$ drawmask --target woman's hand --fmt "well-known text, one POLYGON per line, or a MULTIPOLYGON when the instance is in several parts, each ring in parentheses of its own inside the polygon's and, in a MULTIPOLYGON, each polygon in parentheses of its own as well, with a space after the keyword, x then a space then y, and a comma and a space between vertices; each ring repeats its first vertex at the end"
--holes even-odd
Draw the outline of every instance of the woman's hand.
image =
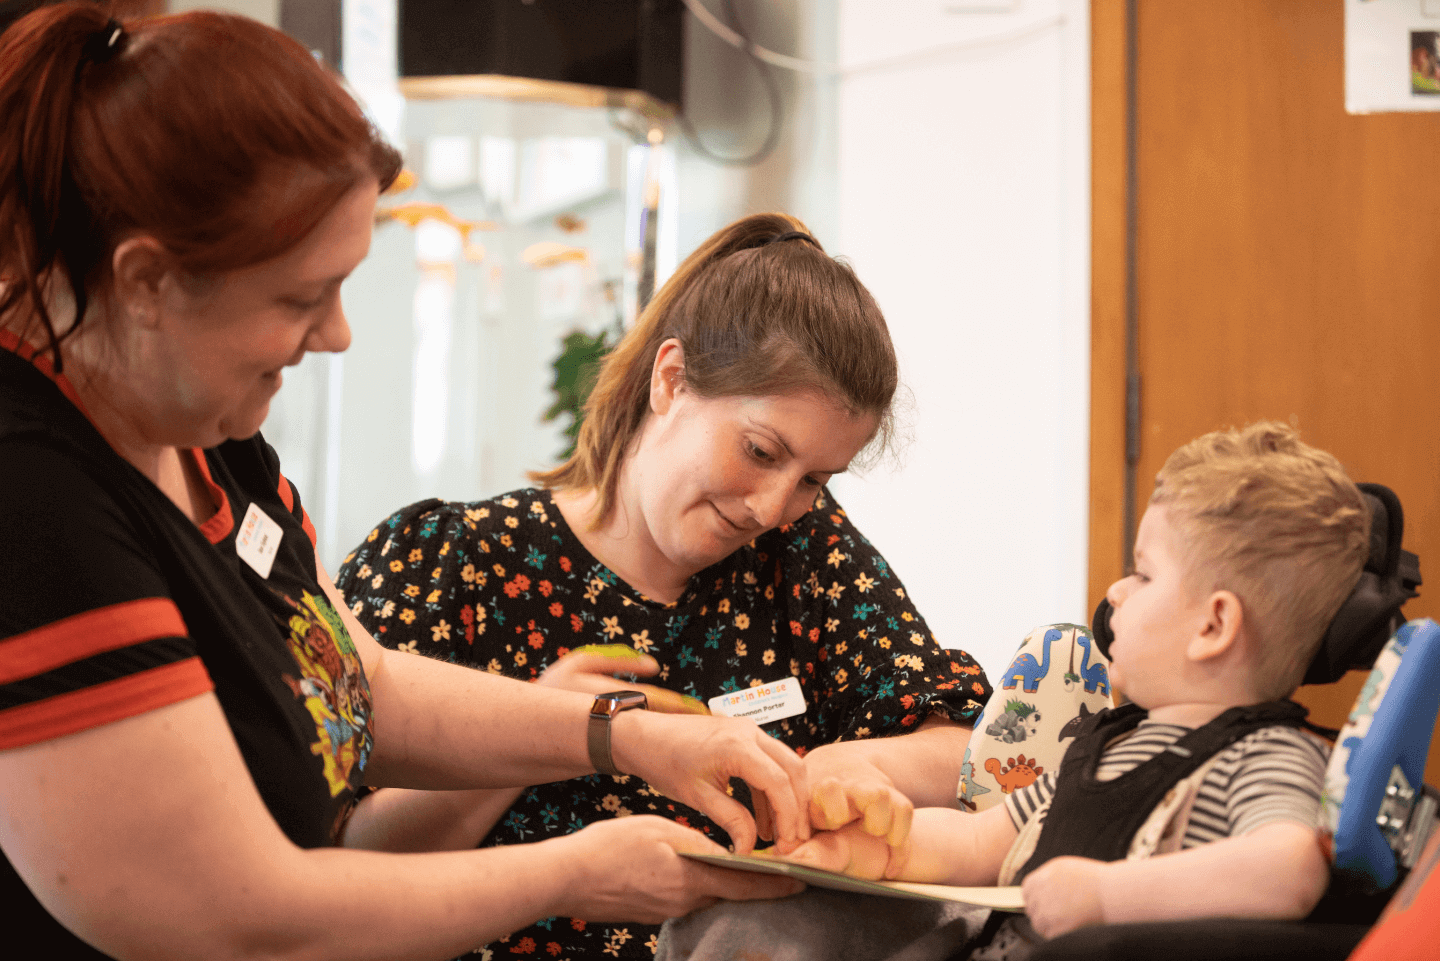
POLYGON ((640 691, 646 695, 649 710, 665 713, 709 715, 707 707, 698 699, 656 686, 617 680, 616 674, 629 674, 648 677, 658 674, 661 668, 654 658, 621 644, 583 646, 571 651, 548 667, 534 682, 540 685, 598 695, 621 689, 640 691))
MULTIPOLYGON (((800 789, 801 813, 815 829, 834 830, 857 820, 868 833, 882 839, 893 848, 899 848, 907 837, 914 808, 909 799, 896 788, 889 776, 867 758, 831 745, 813 750, 802 763, 809 790, 800 789)), ((597 694, 614 690, 618 684, 613 675, 621 672, 653 677, 660 669, 655 659, 623 645, 590 645, 571 652, 550 666, 537 680, 538 684, 597 694)), ((743 829, 745 838, 722 822, 735 841, 737 850, 748 850, 754 843, 754 836, 775 841, 780 854, 791 850, 809 834, 779 830, 764 790, 753 792, 755 817, 753 831, 743 829)), ((646 684, 622 684, 625 688, 645 692, 651 710, 663 713, 709 714, 702 701, 646 684)), ((789 752, 770 752, 779 758, 789 752)), ((670 798, 686 799, 664 791, 670 798)), ((760 745, 768 749, 770 738, 760 745)))
POLYGON ((763 797, 779 840, 792 848, 810 836, 809 820, 805 813, 808 793, 803 762, 790 748, 761 730, 753 721, 737 718, 680 716, 626 710, 612 720, 612 754, 619 769, 639 776, 664 795, 704 812, 729 834, 736 852, 747 853, 754 848, 757 832, 750 811, 728 794, 730 778, 739 777, 748 783, 754 799, 763 797))
POLYGON ((793 879, 725 869, 681 857, 679 853, 724 853, 721 847, 698 832, 652 814, 598 822, 566 837, 541 843, 569 847, 565 855, 581 868, 580 882, 569 886, 575 897, 561 904, 558 913, 597 922, 632 921, 652 924, 710 906, 720 900, 776 899, 800 892, 805 885, 793 879))

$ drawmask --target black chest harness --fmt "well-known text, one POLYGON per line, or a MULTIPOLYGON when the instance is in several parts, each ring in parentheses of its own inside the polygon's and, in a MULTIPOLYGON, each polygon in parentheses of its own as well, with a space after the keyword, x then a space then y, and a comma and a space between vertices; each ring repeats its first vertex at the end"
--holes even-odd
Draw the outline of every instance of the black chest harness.
POLYGON ((1049 809, 1034 852, 1015 877, 1015 884, 1051 858, 1069 855, 1113 862, 1125 858, 1136 833, 1171 789, 1228 746, 1262 728, 1277 726, 1301 726, 1308 711, 1293 701, 1283 700, 1227 710, 1205 725, 1191 731, 1152 758, 1112 780, 1102 782, 1095 777, 1104 750, 1115 738, 1134 729, 1149 712, 1132 704, 1101 712, 1087 719, 1064 756, 1049 809))

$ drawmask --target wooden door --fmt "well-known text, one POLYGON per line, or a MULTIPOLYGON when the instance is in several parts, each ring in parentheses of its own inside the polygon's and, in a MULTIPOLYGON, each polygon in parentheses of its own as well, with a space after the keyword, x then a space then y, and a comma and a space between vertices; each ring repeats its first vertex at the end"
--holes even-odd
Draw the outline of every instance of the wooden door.
MULTIPOLYGON (((1418 554, 1432 586, 1406 606, 1407 617, 1440 616, 1440 403, 1434 388, 1440 361, 1440 114, 1347 115, 1344 109, 1343 4, 1336 0, 1093 0, 1094 229, 1091 586, 1092 606, 1122 569, 1126 544, 1126 318, 1133 312, 1135 372, 1139 376, 1138 449, 1131 464, 1138 520, 1156 472, 1173 448, 1206 431, 1272 417, 1298 426, 1304 439, 1337 455, 1355 478, 1388 484, 1406 508, 1405 546, 1418 554)), ((1358 671, 1337 685, 1302 689, 1300 696, 1321 723, 1341 724, 1364 677, 1358 671)), ((1439 738, 1431 754, 1430 780, 1436 779, 1439 738)))

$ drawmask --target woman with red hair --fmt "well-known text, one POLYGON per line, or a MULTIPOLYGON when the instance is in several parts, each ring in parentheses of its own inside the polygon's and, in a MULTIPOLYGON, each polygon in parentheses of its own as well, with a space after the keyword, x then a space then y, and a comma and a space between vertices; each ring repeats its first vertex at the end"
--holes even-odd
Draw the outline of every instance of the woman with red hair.
POLYGON ((733 776, 765 795, 782 840, 807 835, 801 760, 750 722, 637 711, 592 716, 592 698, 381 649, 350 613, 315 557, 313 528, 272 450, 257 433, 285 370, 311 351, 344 351, 350 340, 338 290, 368 250, 377 194, 395 178, 400 162, 341 87, 301 46, 252 20, 200 12, 122 26, 92 2, 46 6, 0 34, 0 705, 0 884, 10 941, 41 957, 227 957, 446 958, 547 916, 651 922, 725 898, 778 897, 796 885, 709 868, 677 854, 720 849, 697 832, 660 818, 630 817, 536 844, 411 856, 339 849, 361 785, 479 789, 554 781, 609 767, 633 773, 718 820, 743 849, 756 837, 750 814, 725 792, 733 776))

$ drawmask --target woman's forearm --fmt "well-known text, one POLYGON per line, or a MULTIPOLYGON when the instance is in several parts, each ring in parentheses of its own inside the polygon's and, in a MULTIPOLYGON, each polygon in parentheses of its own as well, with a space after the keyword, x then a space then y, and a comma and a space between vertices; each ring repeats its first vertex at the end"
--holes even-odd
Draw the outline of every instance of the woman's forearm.
POLYGON ((436 791, 384 788, 359 801, 346 827, 343 840, 345 847, 377 851, 412 852, 464 850, 475 847, 494 827, 519 797, 522 789, 512 788, 436 791))
MULTIPOLYGON (((466 849, 474 846, 494 828, 520 795, 522 789, 506 788, 441 791, 423 791, 388 787, 369 795, 355 808, 344 835, 346 847, 402 852, 466 849)), ((649 710, 688 714, 708 714, 698 700, 647 684, 623 683, 614 676, 619 671, 647 677, 659 673, 659 663, 633 649, 618 644, 576 649, 555 662, 540 675, 538 685, 598 695, 621 686, 646 693, 649 710)))
POLYGON ((593 771, 585 745, 588 709, 592 699, 576 692, 551 689, 381 647, 354 616, 322 568, 319 580, 345 625, 364 664, 370 689, 376 735, 375 744, 364 774, 370 785, 432 789, 463 789, 516 787, 579 776, 593 771))
POLYGON ((205 695, 63 738, 0 753, 0 842, 23 880, 61 924, 116 959, 303 957, 347 959, 447 958, 562 908, 572 886, 587 881, 584 845, 544 844, 506 849, 403 856, 331 849, 301 850, 285 837, 256 792, 214 696, 205 695))
POLYGON ((376 666, 367 665, 375 722, 375 747, 365 771, 367 784, 438 790, 517 787, 580 776, 593 771, 586 748, 586 726, 591 698, 576 692, 551 689, 406 653, 383 650, 376 666))
POLYGON ((704 906, 717 896, 774 897, 794 892, 794 884, 709 867, 677 856, 680 849, 717 853, 722 849, 697 832, 657 817, 622 817, 539 843, 466 851, 400 855, 330 848, 302 849, 285 837, 257 792, 215 696, 206 694, 132 718, 0 754, 0 844, 24 882, 62 925, 117 960, 288 958, 394 961, 450 958, 546 916, 654 922, 704 906))
MULTIPOLYGON (((368 785, 430 789, 504 788, 565 780, 595 771, 586 743, 592 695, 523 682, 380 647, 348 609, 337 607, 365 664, 372 702, 376 743, 364 773, 368 785)), ((739 777, 768 799, 777 838, 795 844, 809 835, 809 824, 804 815, 804 767, 795 753, 748 720, 630 710, 615 715, 609 722, 611 756, 618 770, 641 777, 668 797, 701 810, 726 831, 739 851, 751 849, 757 832, 749 811, 726 793, 730 779, 739 777)), ((332 584, 326 584, 333 603, 342 603, 332 584)))

